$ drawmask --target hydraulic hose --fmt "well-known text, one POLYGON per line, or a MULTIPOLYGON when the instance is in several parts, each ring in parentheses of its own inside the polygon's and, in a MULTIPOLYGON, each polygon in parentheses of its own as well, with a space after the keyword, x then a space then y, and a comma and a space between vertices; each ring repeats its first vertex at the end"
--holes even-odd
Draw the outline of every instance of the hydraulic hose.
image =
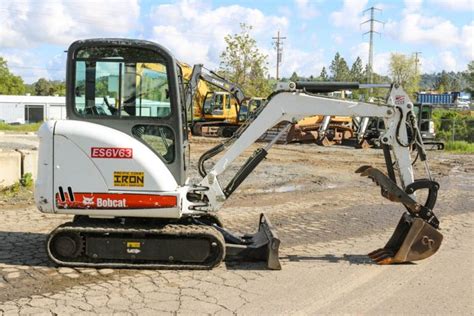
MULTIPOLYGON (((412 120, 408 120, 408 116, 412 113, 408 111, 406 121, 408 121, 412 136, 412 137, 411 141, 410 139, 407 144, 404 144, 400 138, 399 133, 400 135, 400 129, 403 119, 403 112, 401 108, 397 107, 400 113, 400 118, 397 124, 396 133, 396 140, 399 145, 403 147, 408 147, 412 146, 416 139, 416 134, 415 127, 411 125, 413 125, 413 124, 412 120)), ((408 129, 407 131, 407 139, 408 137, 408 129)))

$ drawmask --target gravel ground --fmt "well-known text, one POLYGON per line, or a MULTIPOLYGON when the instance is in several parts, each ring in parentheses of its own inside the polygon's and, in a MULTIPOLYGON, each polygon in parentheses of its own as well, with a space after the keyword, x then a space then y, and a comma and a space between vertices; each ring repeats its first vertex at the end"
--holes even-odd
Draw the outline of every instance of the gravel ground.
MULTIPOLYGON (((473 276, 474 200, 474 160, 472 155, 457 155, 441 152, 429 152, 430 166, 441 187, 435 212, 440 219, 445 241, 439 252, 431 258, 415 264, 380 266, 373 264, 365 254, 385 244, 403 211, 402 207, 381 197, 379 189, 370 180, 353 173, 360 165, 369 164, 381 167, 384 161, 380 150, 358 150, 341 146, 324 148, 313 145, 277 145, 268 157, 229 199, 220 213, 225 225, 236 232, 251 232, 256 229, 259 213, 265 212, 276 227, 282 241, 280 257, 283 271, 269 271, 260 263, 223 264, 212 271, 166 271, 119 269, 87 269, 57 268, 49 262, 44 251, 44 241, 49 231, 71 217, 39 213, 31 204, 31 194, 16 200, 0 199, 0 314, 113 314, 239 314, 243 315, 306 314, 474 314, 473 276)), ((192 145, 194 163, 204 150, 214 145, 216 140, 194 138, 192 145)), ((222 178, 223 182, 231 176, 234 167, 222 178)), ((421 165, 415 169, 423 177, 421 165)))
POLYGON ((23 150, 21 149, 33 150, 37 149, 38 145, 38 139, 36 134, 32 133, 26 133, 18 134, 12 133, 0 132, 0 150, 11 150, 18 149, 23 150))

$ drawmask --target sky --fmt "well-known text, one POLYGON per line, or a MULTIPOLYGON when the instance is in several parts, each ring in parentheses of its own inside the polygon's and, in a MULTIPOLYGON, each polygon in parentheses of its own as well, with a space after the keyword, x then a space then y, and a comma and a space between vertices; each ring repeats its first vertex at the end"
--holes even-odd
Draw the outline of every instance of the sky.
POLYGON ((431 73, 443 70, 452 71, 463 71, 474 57, 474 0, 408 0, 404 1, 388 0, 240 0, 184 0, 168 1, 146 0, 0 0, 0 55, 6 59, 12 72, 23 77, 28 84, 42 78, 64 80, 66 51, 70 43, 78 39, 102 37, 122 37, 152 40, 170 49, 179 60, 189 64, 202 63, 208 68, 217 69, 219 65, 219 56, 225 48, 224 35, 238 33, 242 22, 253 26, 251 35, 256 39, 260 51, 268 56, 270 75, 275 76, 276 66, 276 52, 273 38, 280 30, 280 36, 284 36, 281 75, 289 77, 294 71, 301 76, 318 76, 323 66, 328 67, 336 52, 340 53, 350 66, 359 55, 365 64, 368 60, 369 36, 363 34, 369 30, 368 23, 360 24, 371 17, 364 10, 373 6, 380 9, 375 12, 375 18, 385 23, 375 23, 375 30, 380 33, 374 35, 374 70, 381 74, 388 74, 388 62, 391 53, 401 53, 409 55, 418 52, 422 72, 431 73))

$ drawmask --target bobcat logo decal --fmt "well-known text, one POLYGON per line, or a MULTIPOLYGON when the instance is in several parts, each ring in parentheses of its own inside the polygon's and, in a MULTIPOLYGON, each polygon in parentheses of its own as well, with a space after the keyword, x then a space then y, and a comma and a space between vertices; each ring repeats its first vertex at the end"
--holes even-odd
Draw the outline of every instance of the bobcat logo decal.
POLYGON ((94 202, 94 198, 92 197, 83 197, 83 202, 82 200, 83 205, 88 206, 90 206, 95 204, 94 202))

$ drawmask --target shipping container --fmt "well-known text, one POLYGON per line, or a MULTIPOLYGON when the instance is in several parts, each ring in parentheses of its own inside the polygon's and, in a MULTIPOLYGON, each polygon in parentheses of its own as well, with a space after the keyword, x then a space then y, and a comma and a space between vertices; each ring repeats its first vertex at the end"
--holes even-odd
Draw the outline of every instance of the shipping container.
POLYGON ((457 94, 453 93, 435 94, 433 94, 421 93, 417 95, 417 103, 425 104, 442 105, 452 105, 457 97, 457 94))

